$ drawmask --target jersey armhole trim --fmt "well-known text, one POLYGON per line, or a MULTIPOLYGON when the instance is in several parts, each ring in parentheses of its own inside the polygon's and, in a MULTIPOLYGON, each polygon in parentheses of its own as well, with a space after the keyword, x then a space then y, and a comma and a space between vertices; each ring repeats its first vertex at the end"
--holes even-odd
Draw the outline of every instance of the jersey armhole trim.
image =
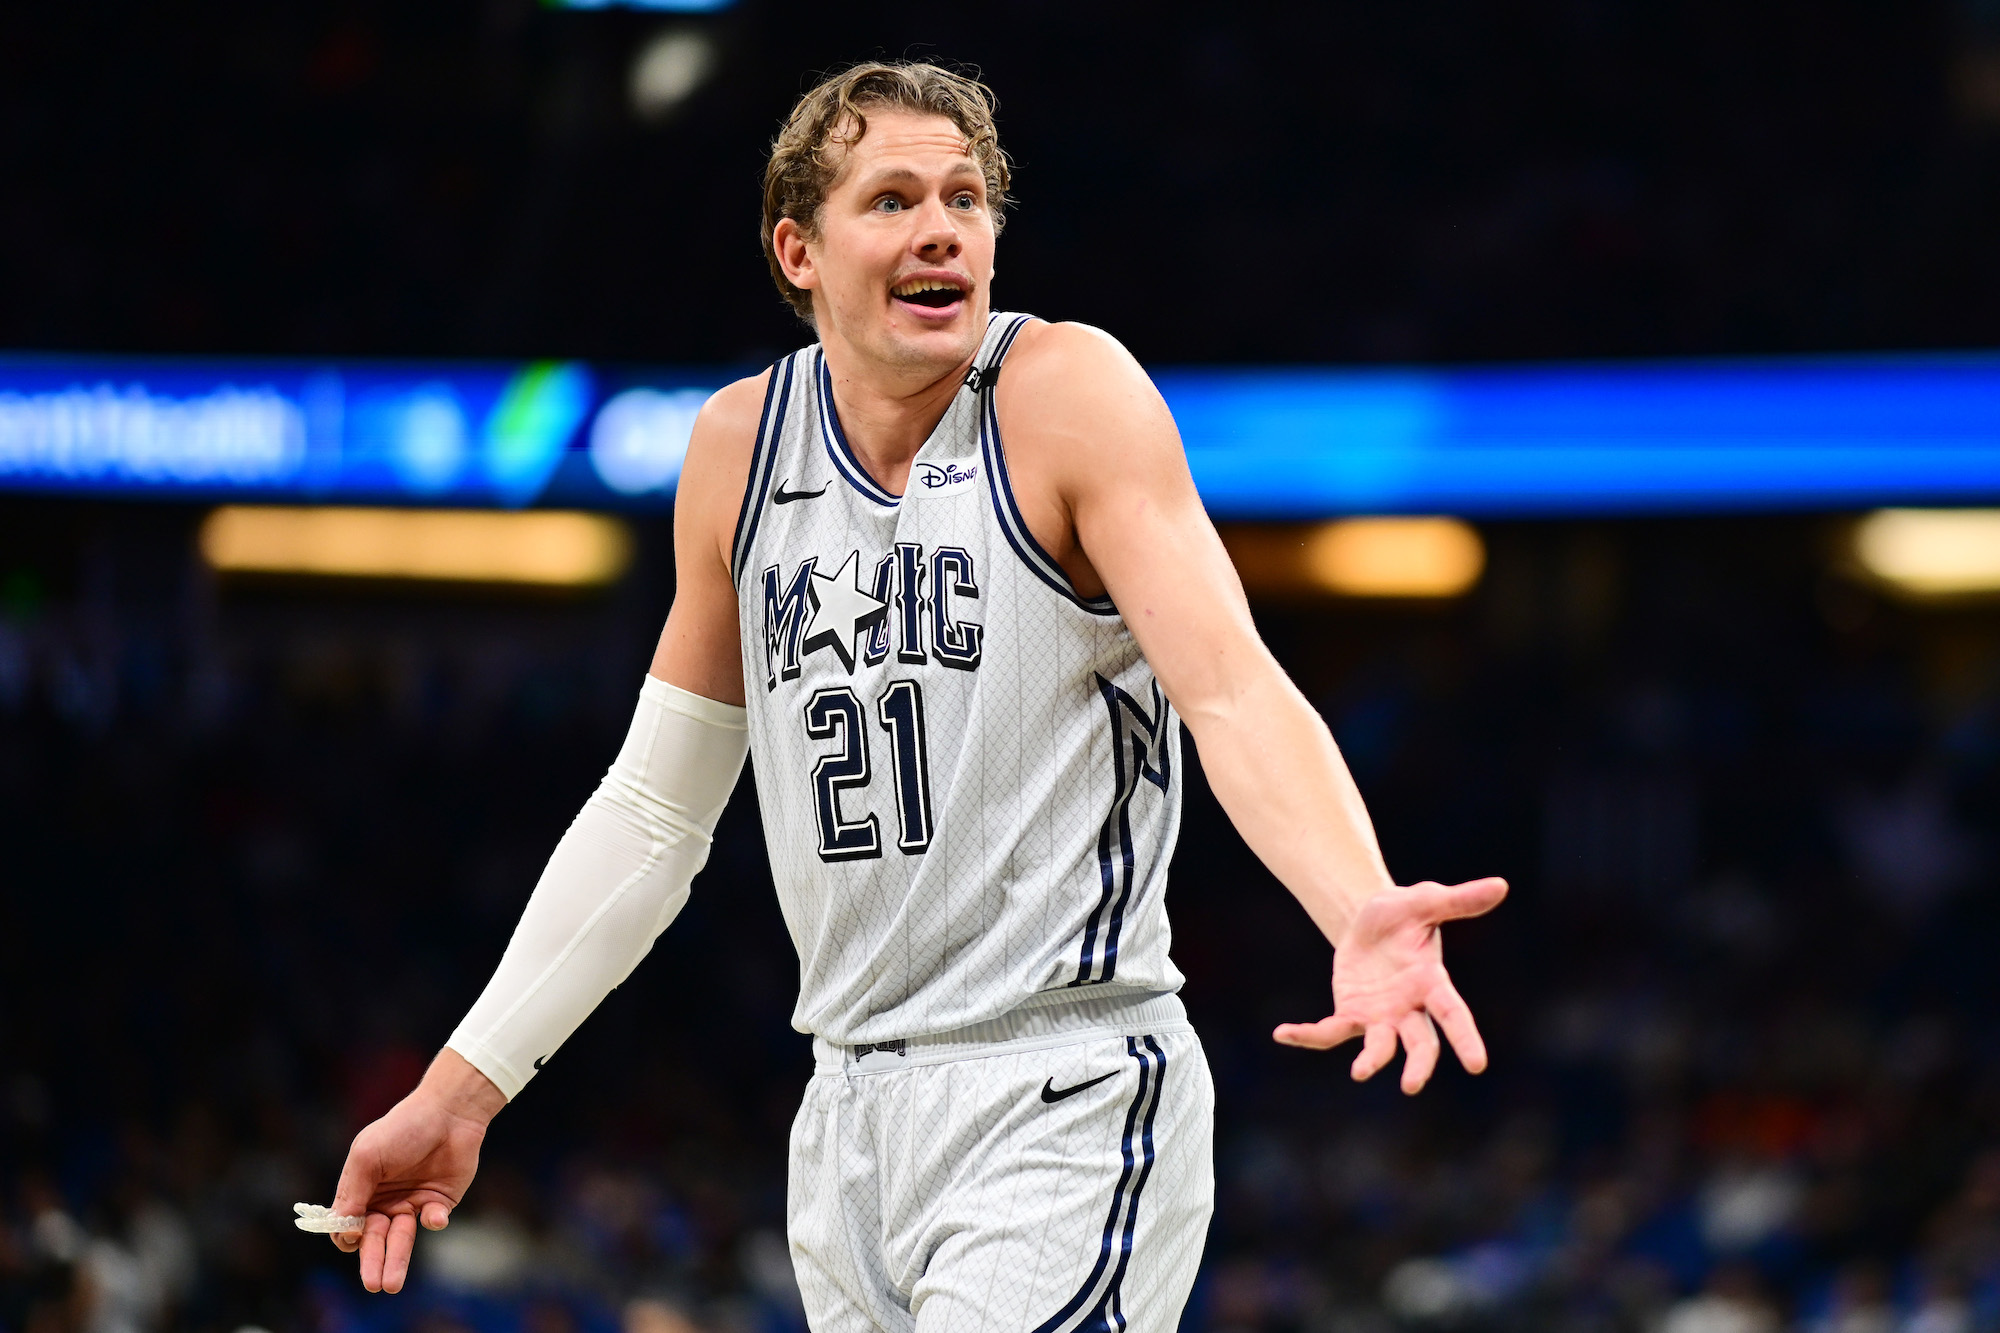
MULTIPOLYGON (((1118 612, 1110 597, 1085 598, 1079 594, 1061 566, 1040 546, 1028 527, 1013 494, 997 414, 997 395, 982 392, 983 403, 980 421, 981 452, 986 462, 991 499, 1001 531, 1022 562, 1039 580, 1089 614, 1114 617, 1118 612)), ((1022 314, 1002 336, 995 353, 986 364, 985 374, 997 373, 1012 344, 1032 317, 1022 314)))
POLYGON ((735 529, 731 567, 732 584, 740 584, 741 573, 752 547, 775 465, 777 443, 788 404, 795 353, 774 364, 771 368, 743 500, 735 529))

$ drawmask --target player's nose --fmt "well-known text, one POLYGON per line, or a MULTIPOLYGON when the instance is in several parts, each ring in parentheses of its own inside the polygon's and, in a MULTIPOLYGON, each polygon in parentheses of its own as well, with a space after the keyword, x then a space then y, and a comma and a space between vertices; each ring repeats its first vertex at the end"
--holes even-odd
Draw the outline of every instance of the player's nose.
POLYGON ((931 200, 923 208, 919 227, 914 238, 914 248, 927 259, 954 258, 961 252, 962 242, 956 220, 940 200, 931 200))

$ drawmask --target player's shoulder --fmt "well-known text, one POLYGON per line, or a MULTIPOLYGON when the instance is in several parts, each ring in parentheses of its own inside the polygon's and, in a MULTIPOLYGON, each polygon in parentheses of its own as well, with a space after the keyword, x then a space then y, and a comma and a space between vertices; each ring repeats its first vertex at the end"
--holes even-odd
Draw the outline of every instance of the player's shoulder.
POLYGON ((682 489, 711 480, 727 481, 732 475, 739 481, 747 477, 774 368, 732 382, 710 396, 696 418, 682 472, 682 489))
POLYGON ((678 483, 675 506, 677 527, 684 524, 708 530, 720 546, 726 547, 747 482, 772 374, 771 369, 733 382, 712 394, 697 415, 678 483))
POLYGON ((1039 398, 1050 390, 1087 393, 1092 386, 1109 387, 1146 379, 1144 372, 1125 346, 1106 331, 1081 322, 1032 319, 1020 330, 1007 354, 1003 378, 1035 392, 1039 398))
POLYGON ((1036 451, 1044 443, 1051 464, 1064 472, 1091 465, 1107 455, 1129 456, 1157 448, 1178 450, 1179 442, 1164 401, 1137 359, 1112 335, 1084 323, 1036 321, 1023 328, 1009 351, 995 389, 997 409, 1010 450, 1036 451))
POLYGON ((746 456, 754 445, 774 369, 768 368, 759 373, 736 380, 712 394, 699 413, 695 430, 697 442, 727 453, 741 452, 746 456))

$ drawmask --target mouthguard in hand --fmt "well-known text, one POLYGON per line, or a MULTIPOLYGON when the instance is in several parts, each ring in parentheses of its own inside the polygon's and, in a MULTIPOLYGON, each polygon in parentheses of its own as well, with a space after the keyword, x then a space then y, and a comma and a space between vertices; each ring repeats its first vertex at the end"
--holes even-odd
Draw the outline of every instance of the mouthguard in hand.
POLYGON ((318 1233, 336 1233, 357 1232, 363 1230, 364 1218, 334 1215, 329 1207, 298 1202, 294 1207, 297 1218, 294 1224, 302 1231, 318 1233))

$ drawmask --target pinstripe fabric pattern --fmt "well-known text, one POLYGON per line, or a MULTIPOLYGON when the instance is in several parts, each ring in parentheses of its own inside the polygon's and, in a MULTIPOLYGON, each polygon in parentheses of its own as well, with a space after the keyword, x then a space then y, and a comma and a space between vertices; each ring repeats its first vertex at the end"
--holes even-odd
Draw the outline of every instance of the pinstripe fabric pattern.
POLYGON ((1212 1204, 1212 1089, 1197 1038, 1184 1025, 1025 1050, 1003 1045, 977 1057, 869 1074, 822 1072, 811 1083, 792 1132, 789 1229, 795 1266, 813 1333, 1164 1333, 1176 1327, 1199 1264, 1212 1204), (1049 1102, 1044 1091, 1078 1090, 1049 1102))
POLYGON ((866 472, 845 441, 823 352, 811 347, 780 361, 771 377, 734 546, 753 767, 780 904, 802 961, 795 1026, 840 1046, 888 1042, 967 1028, 1068 990, 1151 996, 1179 989, 1164 904, 1167 870, 1180 820, 1179 725, 1126 625, 1108 598, 1082 598, 1028 530, 1012 491, 992 386, 1028 316, 995 314, 967 382, 913 461, 907 494, 891 495, 866 472))

